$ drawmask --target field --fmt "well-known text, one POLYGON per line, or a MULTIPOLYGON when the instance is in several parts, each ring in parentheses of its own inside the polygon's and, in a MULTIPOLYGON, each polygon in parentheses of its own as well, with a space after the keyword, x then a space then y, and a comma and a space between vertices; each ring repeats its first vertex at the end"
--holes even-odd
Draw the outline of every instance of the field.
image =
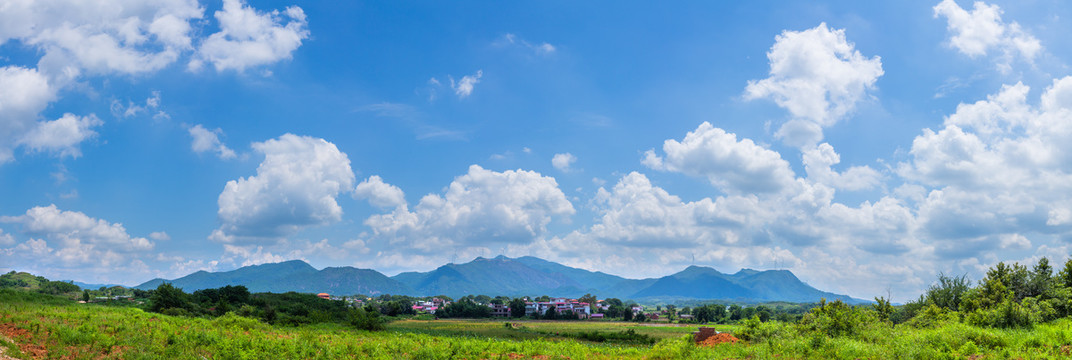
MULTIPOLYGON (((266 359, 338 359, 361 358, 384 359, 506 359, 527 358, 550 359, 607 359, 818 358, 903 358, 936 359, 1068 358, 1072 353, 1072 322, 1068 318, 1027 329, 988 329, 952 322, 929 328, 916 328, 899 325, 866 328, 851 336, 827 337, 801 330, 793 324, 768 322, 755 329, 759 334, 754 341, 708 347, 695 346, 687 337, 694 327, 648 326, 619 322, 511 322, 508 329, 505 321, 436 320, 402 320, 389 323, 387 331, 366 332, 335 323, 294 327, 273 326, 231 314, 213 319, 170 316, 146 312, 138 308, 79 304, 43 295, 0 291, 0 348, 6 356, 23 359, 266 359), (601 343, 577 339, 574 335, 584 332, 612 333, 630 330, 657 339, 655 345, 601 343)), ((743 326, 722 328, 740 333, 745 330, 743 326)))
MULTIPOLYGON (((387 330, 437 336, 461 336, 479 338, 490 338, 514 340, 535 340, 540 339, 551 341, 577 340, 590 343, 603 343, 578 338, 579 334, 596 332, 601 333, 620 333, 632 330, 636 334, 650 338, 656 341, 667 339, 676 339, 690 334, 698 329, 699 325, 681 325, 661 323, 647 323, 643 324, 615 321, 573 321, 569 322, 559 321, 475 320, 403 320, 392 322, 387 325, 387 330)), ((731 325, 711 325, 720 331, 732 331, 737 326, 731 325)), ((631 344, 627 341, 606 341, 615 344, 631 344)))

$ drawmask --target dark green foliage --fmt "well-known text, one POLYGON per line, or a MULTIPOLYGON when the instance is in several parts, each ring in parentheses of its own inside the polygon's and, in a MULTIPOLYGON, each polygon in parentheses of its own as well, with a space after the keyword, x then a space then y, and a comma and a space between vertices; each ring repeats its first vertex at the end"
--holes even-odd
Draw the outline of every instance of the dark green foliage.
POLYGON ((511 317, 518 318, 524 317, 526 312, 526 305, 525 301, 521 298, 514 298, 509 302, 510 314, 511 317))
POLYGON ((875 297, 875 302, 872 306, 877 315, 879 319, 884 320, 890 320, 891 316, 893 315, 894 309, 889 300, 884 297, 875 297))
POLYGON ((650 345, 655 343, 656 339, 648 335, 637 333, 632 329, 628 329, 620 332, 583 331, 576 334, 575 337, 583 340, 595 342, 605 342, 609 341, 618 342, 639 344, 650 345))
POLYGON ((634 318, 634 314, 631 307, 627 307, 623 309, 622 319, 625 321, 630 321, 634 318))
POLYGON ((380 331, 384 329, 384 323, 378 312, 372 311, 367 311, 361 308, 351 308, 348 312, 347 316, 349 324, 359 329, 370 331, 380 331))
POLYGON ((813 309, 801 319, 798 325, 805 331, 817 332, 831 337, 856 335, 861 328, 876 321, 871 313, 859 308, 853 307, 838 300, 831 302, 822 299, 819 306, 813 309))
POLYGON ((957 277, 950 277, 941 272, 938 277, 938 281, 929 288, 925 294, 925 302, 938 306, 947 310, 957 310, 965 294, 970 288, 970 282, 965 275, 957 277))
POLYGON ((542 318, 548 320, 556 320, 558 319, 558 315, 556 307, 553 304, 546 309, 544 314, 543 314, 542 318))
POLYGON ((187 309, 192 307, 189 295, 185 293, 180 289, 173 286, 169 283, 164 283, 159 285, 156 289, 152 291, 150 298, 151 304, 149 310, 154 312, 158 312, 162 313, 169 309, 187 309))
POLYGON ((462 298, 436 311, 436 316, 443 318, 487 318, 491 316, 491 310, 488 306, 478 304, 467 298, 462 298))

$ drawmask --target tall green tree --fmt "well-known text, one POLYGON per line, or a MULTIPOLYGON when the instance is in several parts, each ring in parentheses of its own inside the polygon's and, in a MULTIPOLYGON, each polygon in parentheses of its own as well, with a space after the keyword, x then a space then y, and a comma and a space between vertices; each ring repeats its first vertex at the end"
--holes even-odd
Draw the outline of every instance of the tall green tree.
POLYGON ((189 296, 179 288, 174 287, 171 283, 165 283, 158 286, 150 297, 151 302, 150 311, 157 312, 162 312, 168 309, 187 309, 191 307, 189 296))
POLYGON ((517 318, 524 317, 526 313, 526 305, 525 301, 521 298, 515 298, 510 301, 509 305, 510 313, 511 317, 517 318))

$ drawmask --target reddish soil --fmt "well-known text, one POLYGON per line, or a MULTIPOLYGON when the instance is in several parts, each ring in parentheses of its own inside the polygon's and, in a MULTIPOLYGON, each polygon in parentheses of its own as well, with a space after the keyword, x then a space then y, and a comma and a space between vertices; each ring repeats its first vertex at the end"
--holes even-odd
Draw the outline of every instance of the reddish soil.
POLYGON ((21 352, 30 356, 34 359, 41 359, 46 358, 48 353, 46 348, 32 341, 32 338, 28 331, 17 327, 13 324, 9 323, 0 323, 0 333, 17 343, 21 352))
POLYGON ((735 344, 741 340, 728 333, 720 333, 713 336, 708 337, 699 343, 699 345, 704 346, 713 346, 718 344, 729 343, 735 344))

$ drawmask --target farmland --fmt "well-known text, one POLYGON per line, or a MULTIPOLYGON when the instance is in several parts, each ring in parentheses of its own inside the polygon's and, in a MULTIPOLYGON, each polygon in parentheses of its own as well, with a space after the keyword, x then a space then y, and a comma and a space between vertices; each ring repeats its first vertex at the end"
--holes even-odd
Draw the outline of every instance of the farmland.
POLYGON ((949 358, 976 356, 980 358, 1065 358, 1072 354, 1072 320, 1065 318, 1023 329, 979 328, 941 315, 929 326, 872 322, 859 326, 850 334, 829 336, 800 325, 775 321, 720 327, 752 340, 709 347, 695 346, 688 338, 693 326, 652 326, 618 322, 569 322, 525 321, 511 322, 484 320, 397 320, 387 324, 387 331, 369 332, 334 323, 294 326, 274 326, 231 313, 214 319, 172 316, 147 312, 139 308, 77 304, 63 298, 10 290, 0 290, 0 347, 6 355, 18 358, 133 359, 184 358, 228 359, 286 358, 295 359, 397 358, 430 359, 464 358, 473 359, 496 358, 647 358, 651 359, 768 358, 778 355, 793 358, 949 358), (654 345, 600 343, 577 339, 573 334, 584 332, 612 333, 629 330, 658 339, 654 345))

